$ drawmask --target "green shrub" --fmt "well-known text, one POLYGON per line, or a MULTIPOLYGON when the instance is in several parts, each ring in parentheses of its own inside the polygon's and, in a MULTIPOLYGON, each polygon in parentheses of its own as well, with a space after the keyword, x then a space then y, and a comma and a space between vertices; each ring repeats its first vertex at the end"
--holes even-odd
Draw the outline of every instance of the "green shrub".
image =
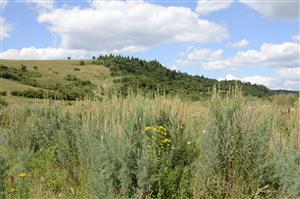
POLYGON ((5 96, 7 95, 7 91, 0 91, 0 95, 5 96))
POLYGON ((67 74, 64 78, 65 80, 70 81, 75 81, 79 79, 74 75, 70 74, 69 74, 67 74))
POLYGON ((5 199, 8 198, 9 189, 11 189, 8 186, 8 174, 9 166, 7 161, 0 153, 0 197, 1 199, 5 199))
POLYGON ((272 159, 272 153, 269 148, 271 140, 270 134, 271 130, 272 118, 260 118, 258 113, 244 108, 245 101, 240 96, 235 96, 223 100, 217 97, 212 101, 211 108, 212 117, 204 130, 204 135, 200 142, 201 147, 200 161, 197 166, 199 170, 198 179, 203 186, 200 189, 203 195, 202 197, 207 196, 211 198, 235 198, 240 197, 245 198, 256 195, 265 195, 269 197, 275 197, 274 193, 278 182, 274 175, 274 168, 271 163, 272 159))
POLYGON ((8 104, 4 99, 0 97, 0 107, 3 106, 7 106, 8 104))

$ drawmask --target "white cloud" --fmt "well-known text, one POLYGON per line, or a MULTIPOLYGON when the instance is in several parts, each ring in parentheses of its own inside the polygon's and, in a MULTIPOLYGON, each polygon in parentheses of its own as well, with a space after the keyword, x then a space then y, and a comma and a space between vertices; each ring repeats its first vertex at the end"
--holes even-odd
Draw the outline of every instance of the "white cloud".
POLYGON ((223 40, 228 37, 227 29, 219 25, 209 21, 200 19, 198 15, 188 8, 171 6, 167 7, 162 6, 145 2, 121 1, 93 1, 90 8, 81 8, 77 7, 56 9, 39 15, 38 20, 41 23, 49 23, 51 32, 59 35, 62 39, 61 47, 72 49, 81 49, 103 51, 113 51, 131 48, 144 50, 153 46, 170 42, 218 42, 223 40))
POLYGON ((240 0, 240 2, 245 4, 249 6, 257 11, 265 17, 272 18, 277 18, 287 20, 299 20, 300 16, 300 8, 299 10, 300 5, 300 1, 296 0, 292 0, 282 1, 284 0, 278 1, 258 1, 240 0))
POLYGON ((6 0, 0 0, 0 8, 3 9, 6 7, 8 1, 6 0))
POLYGON ((248 46, 249 42, 247 39, 242 39, 241 41, 234 43, 233 43, 229 45, 235 48, 244 48, 248 46))
POLYGON ((244 82, 249 82, 253 84, 257 84, 266 86, 271 89, 280 89, 293 90, 300 91, 300 69, 299 67, 297 68, 287 68, 279 69, 278 72, 277 76, 266 76, 258 75, 252 76, 238 77, 231 74, 226 75, 226 77, 217 79, 220 81, 223 80, 240 80, 244 82))
POLYGON ((261 46, 259 51, 255 50, 239 51, 234 57, 227 59, 211 61, 203 64, 203 68, 207 70, 220 70, 235 69, 245 67, 275 67, 279 68, 290 67, 299 67, 299 59, 300 53, 299 44, 290 42, 286 42, 281 44, 275 44, 265 43, 261 46))
POLYGON ((197 4, 196 11, 199 15, 207 15, 212 12, 228 8, 231 4, 234 1, 230 0, 215 1, 209 0, 199 0, 197 4))
POLYGON ((296 35, 295 34, 292 38, 292 41, 296 42, 300 42, 300 34, 296 35))
POLYGON ((283 68, 278 70, 278 74, 281 79, 287 79, 293 81, 299 81, 300 77, 300 66, 296 67, 298 68, 283 68))
POLYGON ((204 48, 205 49, 197 49, 191 46, 189 46, 185 51, 181 52, 180 53, 181 56, 184 56, 184 59, 180 59, 176 60, 174 65, 170 68, 173 69, 179 69, 183 67, 194 65, 195 63, 199 64, 204 63, 215 60, 220 59, 222 54, 223 54, 223 50, 221 49, 216 50, 212 50, 204 48))
POLYGON ((0 40, 2 40, 6 38, 10 37, 9 32, 12 31, 13 27, 12 26, 5 18, 1 17, 0 18, 0 40))
POLYGON ((25 60, 46 60, 61 59, 65 59, 70 56, 71 57, 75 59, 81 59, 86 58, 87 51, 83 50, 71 50, 59 48, 39 48, 31 47, 29 48, 23 48, 19 50, 15 49, 10 49, 0 53, 0 58, 3 59, 25 60))
POLYGON ((213 51, 209 49, 195 49, 187 55, 187 58, 191 60, 202 60, 206 61, 211 60, 216 60, 220 58, 223 52, 223 50, 219 49, 220 50, 213 51))
POLYGON ((53 9, 54 7, 54 0, 24 0, 24 2, 30 4, 34 4, 40 12, 42 12, 53 9))
POLYGON ((273 84, 274 78, 266 76, 256 75, 254 76, 247 76, 243 78, 242 77, 242 81, 247 82, 249 82, 253 84, 265 85, 266 86, 269 88, 273 89, 273 84))
POLYGON ((218 81, 227 80, 239 80, 239 78, 231 74, 228 74, 224 77, 222 77, 218 78, 218 81))

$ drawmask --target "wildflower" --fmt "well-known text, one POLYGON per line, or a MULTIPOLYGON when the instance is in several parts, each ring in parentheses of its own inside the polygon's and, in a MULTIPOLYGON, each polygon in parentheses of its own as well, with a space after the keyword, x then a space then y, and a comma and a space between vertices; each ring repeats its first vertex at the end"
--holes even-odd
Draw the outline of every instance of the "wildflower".
POLYGON ((165 144, 171 143, 171 140, 166 138, 161 141, 164 145, 165 144))
POLYGON ((14 188, 10 188, 9 191, 9 193, 15 193, 17 190, 14 188))
POLYGON ((192 143, 190 141, 186 144, 190 145, 192 143))
POLYGON ((166 132, 168 130, 166 128, 162 126, 158 126, 157 129, 161 131, 166 132))
POLYGON ((27 176, 27 174, 23 172, 23 174, 22 172, 19 176, 23 178, 27 176))
POLYGON ((150 131, 151 129, 151 127, 145 127, 144 131, 145 130, 146 131, 150 131))

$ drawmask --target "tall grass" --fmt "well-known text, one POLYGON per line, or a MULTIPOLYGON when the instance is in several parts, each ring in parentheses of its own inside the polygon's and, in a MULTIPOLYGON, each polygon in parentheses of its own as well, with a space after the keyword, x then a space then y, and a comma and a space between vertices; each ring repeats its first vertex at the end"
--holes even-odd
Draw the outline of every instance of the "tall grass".
MULTIPOLYGON (((161 96, 151 97, 136 95, 130 95, 124 98, 113 95, 105 97, 101 101, 82 101, 69 105, 63 102, 50 102, 45 100, 44 104, 11 105, 2 110, 0 140, 0 150, 6 157, 4 161, 11 167, 0 166, 2 184, 0 188, 11 198, 15 196, 8 192, 7 176, 15 176, 22 172, 27 172, 29 198, 160 198, 281 198, 285 196, 289 198, 300 198, 300 167, 299 106, 295 105, 295 111, 286 115, 280 114, 281 106, 267 101, 246 99, 236 92, 222 98, 216 94, 211 100, 200 102, 184 102, 179 99, 161 96)), ((21 191, 18 186, 16 191, 21 191)))

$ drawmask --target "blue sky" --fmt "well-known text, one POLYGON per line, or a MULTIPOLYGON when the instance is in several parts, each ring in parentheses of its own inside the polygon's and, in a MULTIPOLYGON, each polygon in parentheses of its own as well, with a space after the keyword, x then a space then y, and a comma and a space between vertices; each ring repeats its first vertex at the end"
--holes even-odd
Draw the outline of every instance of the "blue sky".
POLYGON ((110 53, 134 56, 148 60, 157 59, 166 67, 192 74, 196 74, 218 79, 239 79, 243 81, 265 85, 273 89, 279 89, 300 90, 299 31, 299 1, 232 1, 228 0, 220 1, 209 1, 205 0, 185 1, 108 1, 84 0, 80 1, 36 0, 13 1, 1 0, 1 59, 66 59, 69 55, 74 59, 90 58, 95 55, 110 53))

